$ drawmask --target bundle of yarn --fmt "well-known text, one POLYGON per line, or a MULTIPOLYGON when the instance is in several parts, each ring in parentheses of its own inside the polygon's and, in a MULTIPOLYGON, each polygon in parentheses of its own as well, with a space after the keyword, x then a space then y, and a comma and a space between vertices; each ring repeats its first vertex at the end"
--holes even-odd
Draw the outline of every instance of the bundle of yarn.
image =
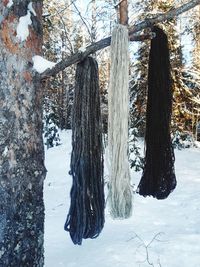
POLYGON ((104 193, 103 166, 103 155, 102 132, 100 105, 100 103, 98 68, 96 60, 91 57, 88 57, 77 65, 75 91, 73 108, 72 129, 72 143, 71 166, 71 172, 73 180, 71 191, 71 203, 64 229, 69 232, 73 243, 80 245, 82 244, 82 239, 95 238, 99 235, 104 225, 104 210, 105 206, 104 193))
POLYGON ((127 26, 121 25, 117 25, 113 30, 111 42, 111 66, 110 81, 108 93, 108 136, 109 170, 109 195, 110 211, 113 218, 128 218, 132 212, 132 191, 130 181, 130 174, 128 158, 128 132, 129 110, 129 43, 127 26))
POLYGON ((176 186, 176 180, 174 168, 174 163, 175 159, 170 134, 170 125, 172 109, 172 97, 173 87, 170 66, 168 41, 167 36, 161 28, 154 26, 153 30, 156 34, 155 38, 151 40, 151 46, 149 59, 148 82, 148 97, 147 102, 146 125, 146 136, 145 134, 146 148, 145 163, 142 177, 138 187, 138 194, 145 196, 152 196, 158 199, 162 199, 167 198, 169 194, 173 191, 176 186))

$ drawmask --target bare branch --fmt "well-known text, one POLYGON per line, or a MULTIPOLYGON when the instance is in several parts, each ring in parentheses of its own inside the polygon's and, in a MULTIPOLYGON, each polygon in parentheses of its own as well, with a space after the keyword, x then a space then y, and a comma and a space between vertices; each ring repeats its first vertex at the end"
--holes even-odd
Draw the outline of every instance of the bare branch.
POLYGON ((63 26, 65 34, 65 38, 66 38, 69 44, 70 49, 69 47, 69 49, 71 54, 74 53, 74 48, 72 42, 71 43, 70 39, 68 35, 68 32, 64 21, 62 16, 58 13, 58 15, 63 26))
MULTIPOLYGON (((107 37, 86 47, 86 49, 84 52, 80 50, 74 54, 59 62, 51 69, 47 69, 46 71, 41 74, 41 78, 44 79, 48 77, 56 75, 58 73, 71 65, 81 61, 85 58, 91 54, 95 53, 96 51, 100 50, 109 46, 111 42, 111 37, 107 37)), ((151 34, 141 35, 131 35, 130 37, 130 41, 143 41, 146 39, 151 39, 155 36, 154 33, 149 33, 151 34)))
POLYGON ((147 19, 129 28, 129 32, 132 33, 134 33, 146 28, 148 28, 155 24, 165 21, 170 20, 179 15, 191 9, 200 4, 200 0, 193 0, 175 9, 171 9, 171 10, 165 13, 157 15, 154 16, 156 17, 149 19, 147 19))
POLYGON ((151 39, 155 38, 156 34, 154 32, 150 32, 152 33, 141 35, 130 35, 129 38, 130 41, 143 41, 149 39, 151 39))
POLYGON ((82 15, 78 8, 77 7, 74 1, 73 4, 73 5, 81 19, 84 24, 85 25, 91 39, 91 32, 86 22, 85 21, 85 20, 82 15))
MULTIPOLYGON (((80 52, 80 51, 70 56, 58 63, 51 69, 49 69, 42 73, 41 76, 42 79, 46 78, 50 76, 53 76, 67 67, 82 60, 89 55, 96 52, 97 51, 109 46, 111 42, 111 37, 108 37, 103 39, 88 46, 84 52, 80 52)), ((173 9, 165 13, 157 15, 156 14, 154 18, 148 19, 147 19, 131 27, 129 27, 129 34, 131 37, 130 39, 133 41, 136 32, 138 32, 146 28, 152 27, 154 24, 173 19, 174 17, 179 15, 191 9, 200 4, 200 0, 192 0, 187 3, 175 9, 173 9)), ((135 37, 135 41, 136 41, 138 37, 139 36, 135 37)))

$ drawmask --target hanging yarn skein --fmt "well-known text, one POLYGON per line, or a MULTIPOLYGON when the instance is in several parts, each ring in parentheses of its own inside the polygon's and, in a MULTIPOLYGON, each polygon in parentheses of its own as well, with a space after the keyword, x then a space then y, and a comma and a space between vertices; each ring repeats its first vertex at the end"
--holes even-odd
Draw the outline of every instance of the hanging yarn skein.
POLYGON ((105 206, 104 193, 103 166, 103 155, 102 132, 100 105, 99 85, 98 68, 96 60, 91 57, 88 57, 77 65, 76 76, 74 102, 73 107, 72 130, 72 143, 71 166, 71 173, 73 178, 73 182, 70 195, 71 195, 71 204, 64 228, 67 231, 69 231, 73 243, 80 245, 82 244, 82 239, 95 238, 99 235, 104 225, 104 210, 105 206))
POLYGON ((176 180, 174 168, 174 164, 175 158, 170 135, 170 125, 172 109, 172 79, 170 70, 169 51, 167 35, 158 27, 154 26, 153 30, 156 34, 155 38, 151 40, 151 46, 149 60, 148 83, 148 97, 147 102, 146 125, 146 136, 145 134, 146 147, 145 164, 141 180, 138 187, 138 194, 145 196, 152 196, 158 199, 162 199, 167 198, 169 194, 173 191, 176 186, 176 180))
POLYGON ((110 81, 108 93, 108 135, 109 171, 109 176, 110 180, 109 185, 109 199, 111 214, 113 218, 126 218, 130 217, 132 210, 132 192, 130 182, 130 174, 128 158, 128 131, 129 109, 129 54, 128 31, 126 26, 122 25, 117 25, 113 30, 111 42, 111 66, 110 81))

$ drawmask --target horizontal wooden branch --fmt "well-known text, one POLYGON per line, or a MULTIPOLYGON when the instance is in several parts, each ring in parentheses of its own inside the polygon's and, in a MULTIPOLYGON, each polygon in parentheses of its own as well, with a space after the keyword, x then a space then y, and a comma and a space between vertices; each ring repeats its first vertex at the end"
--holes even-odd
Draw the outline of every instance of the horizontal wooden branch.
MULTIPOLYGON (((74 54, 57 63, 52 69, 48 69, 40 75, 42 79, 56 75, 58 73, 71 65, 81 61, 88 56, 100 50, 109 46, 110 46, 111 42, 111 36, 110 36, 106 38, 105 38, 86 47, 85 51, 80 50, 74 54)), ((146 39, 151 39, 154 37, 153 32, 152 34, 140 35, 130 35, 130 41, 143 41, 146 39)))
POLYGON ((147 19, 129 28, 129 32, 132 33, 134 33, 142 30, 143 29, 150 27, 155 24, 169 20, 170 20, 179 15, 191 9, 200 4, 200 0, 192 0, 187 3, 177 8, 172 9, 165 13, 156 15, 152 18, 151 19, 147 19))
POLYGON ((148 39, 152 39, 155 38, 156 35, 155 32, 150 32, 149 34, 139 35, 131 35, 130 33, 129 38, 129 40, 132 41, 143 41, 148 39))
MULTIPOLYGON (((170 20, 179 15, 191 9, 200 4, 200 0, 192 0, 187 3, 175 9, 171 9, 171 10, 165 13, 156 15, 153 18, 147 19, 133 26, 129 27, 129 32, 130 40, 132 41, 145 40, 134 34, 146 28, 152 27, 155 24, 169 20, 170 20)), ((89 55, 94 53, 97 51, 109 46, 111 42, 111 36, 110 36, 106 38, 105 38, 86 47, 87 48, 83 51, 79 51, 76 53, 64 59, 56 64, 52 69, 48 69, 41 74, 41 79, 44 79, 48 77, 56 75, 58 73, 71 65, 81 61, 82 60, 89 55)))

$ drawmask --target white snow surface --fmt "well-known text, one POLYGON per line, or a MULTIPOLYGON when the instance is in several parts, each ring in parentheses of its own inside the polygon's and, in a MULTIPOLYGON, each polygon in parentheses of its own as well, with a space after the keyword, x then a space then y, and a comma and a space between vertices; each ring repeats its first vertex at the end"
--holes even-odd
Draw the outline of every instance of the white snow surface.
POLYGON ((13 5, 13 0, 9 0, 8 4, 7 5, 8 9, 9 8, 13 5))
MULTIPOLYGON (((33 24, 32 23, 31 16, 31 12, 35 17, 36 15, 36 13, 34 9, 33 8, 32 3, 31 1, 28 5, 27 15, 20 17, 19 22, 17 28, 17 38, 22 42, 26 40, 29 35, 29 25, 33 24)), ((12 6, 13 2, 14 1, 10 0, 7 6, 12 6)))
POLYGON ((50 68, 50 69, 56 65, 56 63, 49 61, 42 57, 38 55, 37 55, 32 58, 34 65, 33 63, 33 68, 39 73, 41 73, 45 71, 46 69, 50 68))
MULTIPOLYGON (((179 151, 175 149, 176 159, 175 168, 176 166, 177 187, 166 200, 157 200, 149 197, 145 198, 137 194, 134 195, 134 210, 131 218, 124 220, 113 220, 110 216, 108 207, 106 208, 105 225, 103 230, 98 238, 83 240, 82 246, 78 246, 73 244, 70 238, 69 233, 64 231, 64 225, 68 211, 70 202, 71 176, 68 174, 69 168, 71 148, 71 131, 64 131, 60 134, 63 145, 46 150, 46 167, 48 172, 44 187, 45 209, 45 267, 147 267, 151 266, 158 267, 200 267, 200 160, 200 148, 192 148, 179 151)), ((132 178, 135 185, 139 183, 141 173, 136 173, 132 172, 132 178)), ((105 175, 108 173, 105 167, 105 175)))
POLYGON ((31 1, 28 5, 28 9, 35 17, 36 15, 36 13, 32 5, 32 3, 31 1))
POLYGON ((86 46, 83 46, 79 48, 78 51, 83 53, 84 52, 86 51, 86 46))
POLYGON ((32 24, 31 15, 30 11, 28 9, 27 15, 20 17, 19 22, 17 28, 17 38, 22 42, 26 40, 29 35, 29 25, 31 25, 32 24))
POLYGON ((5 157, 7 156, 8 152, 8 147, 6 146, 2 155, 5 157))

